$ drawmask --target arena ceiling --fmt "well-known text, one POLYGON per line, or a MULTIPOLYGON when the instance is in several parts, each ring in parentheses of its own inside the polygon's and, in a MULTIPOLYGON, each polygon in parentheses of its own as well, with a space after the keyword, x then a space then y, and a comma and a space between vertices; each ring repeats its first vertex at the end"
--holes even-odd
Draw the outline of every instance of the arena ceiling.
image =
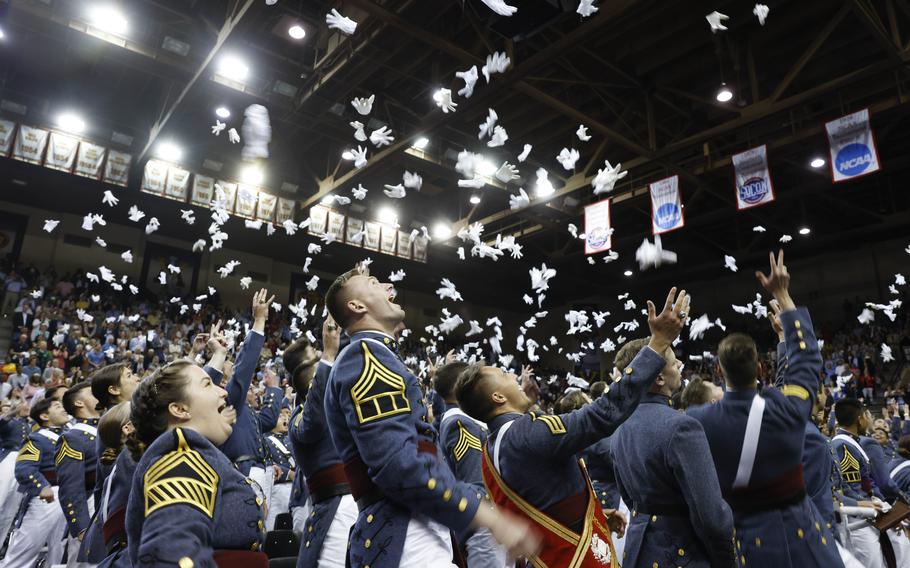
MULTIPOLYGON (((628 287, 623 271, 633 268, 635 248, 651 234, 648 183, 678 174, 685 204, 686 228, 665 236, 663 245, 687 261, 673 271, 680 279, 720 267, 726 253, 745 263, 763 257, 783 233, 795 236, 789 246, 800 256, 906 234, 910 215, 905 179, 910 165, 908 122, 910 3, 906 0, 765 1, 772 11, 763 27, 752 14, 752 1, 599 0, 600 11, 586 20, 575 14, 576 0, 515 0, 521 18, 499 18, 478 0, 281 0, 269 7, 264 0, 16 0, 0 5, 0 98, 22 106, 15 113, 5 104, 0 115, 15 120, 52 126, 56 113, 72 109, 85 117, 87 137, 106 143, 118 132, 119 147, 140 157, 130 188, 136 190, 143 165, 163 139, 182 146, 184 166, 205 174, 207 160, 234 174, 240 167, 240 147, 210 133, 216 106, 228 106, 237 118, 248 104, 263 103, 270 111, 273 136, 264 185, 271 191, 299 200, 303 208, 362 184, 370 190, 362 217, 385 205, 395 206, 402 227, 485 224, 484 238, 513 234, 524 247, 523 260, 457 259, 457 239, 432 241, 427 267, 408 263, 404 269, 436 284, 441 275, 454 276, 493 302, 516 300, 514 290, 528 288, 527 267, 544 262, 560 271, 553 294, 564 300, 588 296, 598 289, 628 287), (827 152, 824 122, 869 107, 884 171, 849 183, 832 185, 828 168, 812 169, 808 161, 827 152), (603 197, 592 195, 591 179, 606 158, 630 172, 612 192, 615 263, 588 265, 580 242, 567 232, 569 222, 582 227, 582 207, 603 197), (775 203, 737 213, 730 155, 767 143, 776 195, 775 203), (463 149, 484 153, 493 163, 514 162, 526 142, 535 146, 517 184, 487 184, 477 205, 468 203, 471 190, 458 188, 454 157, 463 149), (387 124, 397 137, 390 147, 372 151, 368 165, 358 170, 340 155, 356 144, 348 122, 359 119, 349 100, 376 94, 369 130, 387 124), (482 63, 493 50, 509 53, 513 67, 487 84, 481 78, 471 99, 458 99, 457 113, 442 114, 431 97, 438 88, 460 89, 454 73, 482 63), (91 29, 89 9, 102 4, 118 8, 127 20, 127 31, 113 39, 91 29), (504 147, 491 150, 477 140, 477 128, 492 107, 511 137, 504 147), (421 173, 424 188, 394 202, 382 196, 382 185, 399 183, 404 169, 421 173), (230 54, 245 61, 250 74, 239 84, 218 76, 219 61, 230 54), (325 26, 325 14, 334 7, 359 23, 354 36, 339 35, 325 26), (546 167, 557 191, 535 199, 532 188, 537 167, 546 167), (574 172, 565 171, 554 158, 564 146, 582 153, 574 172), (713 34, 704 18, 713 9, 730 15, 727 32, 713 34), (522 186, 533 196, 529 207, 510 211, 509 199, 522 186), (734 100, 720 104, 714 96, 723 81, 734 91, 734 100), (287 36, 291 25, 301 25, 307 35, 299 41, 287 36), (574 134, 582 123, 593 137, 583 144, 574 134), (422 151, 412 147, 423 136, 430 141, 422 151), (813 230, 808 238, 795 235, 805 225, 813 230), (505 283, 489 291, 490 277, 505 283)), ((3 192, 18 191, 8 180, 31 176, 37 193, 75 212, 91 200, 70 199, 60 187, 60 177, 2 159, 3 192)), ((301 258, 301 241, 291 237, 268 241, 257 236, 227 245, 291 261, 301 258)), ((363 256, 363 251, 338 249, 339 265, 363 256)), ((640 284, 660 278, 660 270, 634 275, 640 284)), ((87 196, 101 185, 78 182, 87 196)), ((161 208, 177 210, 177 205, 158 199, 161 208)))

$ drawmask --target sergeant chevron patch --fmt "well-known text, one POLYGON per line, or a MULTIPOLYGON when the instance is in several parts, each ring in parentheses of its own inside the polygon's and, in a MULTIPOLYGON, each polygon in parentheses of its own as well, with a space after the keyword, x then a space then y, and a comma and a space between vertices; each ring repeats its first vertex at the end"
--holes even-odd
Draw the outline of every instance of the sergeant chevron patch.
POLYGON ((453 453, 456 461, 460 462, 463 457, 469 450, 474 449, 478 451, 482 451, 482 448, 480 440, 465 428, 459 419, 457 423, 459 430, 459 439, 453 449, 453 453))
POLYGON ((410 412, 411 408, 405 393, 406 385, 404 378, 385 367, 379 359, 374 356, 365 342, 361 342, 364 356, 364 368, 360 377, 351 388, 351 397, 356 409, 359 423, 363 424, 379 420, 398 414, 410 412))
POLYGON ((208 464, 200 453, 189 448, 180 428, 174 430, 178 440, 177 449, 163 456, 150 466, 144 475, 145 498, 145 516, 147 517, 155 511, 169 505, 184 504, 195 507, 210 517, 213 517, 219 477, 212 467, 208 464))

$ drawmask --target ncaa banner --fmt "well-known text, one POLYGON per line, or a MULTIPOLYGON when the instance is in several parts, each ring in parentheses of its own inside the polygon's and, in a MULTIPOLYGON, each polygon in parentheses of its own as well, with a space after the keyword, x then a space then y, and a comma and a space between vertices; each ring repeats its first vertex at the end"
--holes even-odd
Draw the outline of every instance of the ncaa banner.
POLYGON ((827 123, 826 128, 829 140, 832 175, 834 182, 840 182, 876 172, 881 169, 870 122, 870 114, 868 108, 827 123))
POLYGON ((56 132, 51 132, 49 140, 48 151, 45 160, 45 167, 60 171, 71 172, 75 163, 79 144, 79 139, 56 132))
POLYGON ((772 202, 775 198, 768 162, 766 144, 732 156, 732 161, 734 168, 735 184, 738 210, 742 210, 772 202))
POLYGON ((103 181, 110 184, 126 187, 128 182, 132 156, 129 154, 112 150, 108 150, 108 154, 104 169, 103 181))
POLYGON ((106 151, 105 147, 82 140, 79 145, 74 173, 79 176, 85 177, 97 180, 101 177, 102 171, 102 167, 106 151))
POLYGON ((164 194, 168 169, 168 164, 157 160, 149 160, 146 165, 143 175, 141 190, 145 192, 160 196, 164 194))
POLYGON ((674 176, 650 184, 650 191, 652 210, 652 228, 654 236, 684 227, 684 220, 680 193, 678 185, 678 176, 674 176))
POLYGON ((596 203, 586 206, 584 212, 585 252, 586 255, 597 254, 610 249, 612 245, 612 234, 610 208, 610 198, 596 203))

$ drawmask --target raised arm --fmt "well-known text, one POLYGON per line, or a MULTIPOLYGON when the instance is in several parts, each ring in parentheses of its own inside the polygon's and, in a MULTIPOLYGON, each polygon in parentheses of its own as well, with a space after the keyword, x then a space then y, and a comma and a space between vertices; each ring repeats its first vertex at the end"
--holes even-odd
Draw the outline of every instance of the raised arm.
POLYGON ((264 334, 268 310, 274 296, 268 297, 266 289, 262 289, 253 296, 252 304, 253 324, 242 345, 233 368, 233 375, 227 386, 228 400, 233 407, 237 408, 246 403, 246 399, 265 339, 264 334))

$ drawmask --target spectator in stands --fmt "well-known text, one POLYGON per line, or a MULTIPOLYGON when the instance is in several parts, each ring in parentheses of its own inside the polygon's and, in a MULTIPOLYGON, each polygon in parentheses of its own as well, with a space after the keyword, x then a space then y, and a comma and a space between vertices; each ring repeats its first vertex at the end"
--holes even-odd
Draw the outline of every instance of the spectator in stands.
POLYGON ((37 357, 33 355, 29 357, 27 365, 23 366, 21 372, 30 378, 34 375, 41 375, 42 370, 38 363, 37 357))
POLYGON ((101 344, 96 341, 93 346, 91 351, 88 353, 87 358, 90 366, 92 370, 98 369, 103 365, 105 358, 102 348, 101 344))
POLYGON ((16 367, 16 372, 9 375, 8 378, 8 382, 12 389, 22 389, 29 383, 29 375, 25 374, 17 363, 10 363, 16 367))

